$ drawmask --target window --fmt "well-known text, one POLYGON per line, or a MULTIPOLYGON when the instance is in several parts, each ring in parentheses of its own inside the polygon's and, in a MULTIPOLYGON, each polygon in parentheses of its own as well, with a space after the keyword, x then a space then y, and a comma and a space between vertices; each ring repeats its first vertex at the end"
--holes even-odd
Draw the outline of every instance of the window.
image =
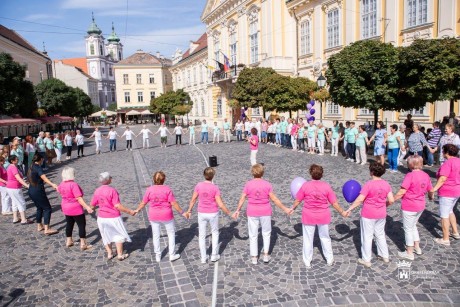
POLYGON ((153 99, 155 98, 155 91, 151 91, 150 94, 150 98, 153 99))
POLYGON ((217 100, 217 117, 222 117, 222 100, 223 99, 219 98, 217 100))
POLYGON ((103 46, 102 45, 98 46, 101 48, 99 48, 100 50, 100 55, 103 55, 103 46))
POLYGON ((367 116, 368 115, 373 115, 373 111, 369 109, 365 108, 360 108, 359 111, 359 115, 367 116))
POLYGON ((154 74, 149 74, 149 82, 150 84, 154 84, 155 82, 154 74))
POLYGON ((340 106, 337 104, 332 102, 328 102, 326 103, 327 109, 326 111, 328 115, 339 115, 340 113, 340 106))
POLYGON ((142 84, 142 79, 141 74, 136 74, 137 85, 138 84, 142 84))
POLYGON ((138 102, 143 102, 143 92, 137 92, 138 102))
POLYGON ((236 32, 234 31, 230 33, 230 60, 233 66, 237 64, 237 47, 236 32))
POLYGON ((191 82, 190 77, 190 70, 188 70, 187 73, 187 86, 190 86, 190 80, 191 82))
POLYGON ((109 76, 113 76, 113 74, 112 67, 109 67, 109 76))
POLYGON ((203 65, 200 65, 200 74, 199 72, 200 78, 200 83, 203 83, 204 82, 203 73, 204 68, 203 65))
POLYGON ((377 0, 362 0, 361 12, 362 30, 362 37, 364 39, 377 36, 377 0))
POLYGON ((118 60, 122 60, 122 55, 120 50, 118 53, 118 60))
POLYGON ((115 89, 113 88, 111 88, 111 102, 115 102, 116 98, 115 100, 115 89))
POLYGON ((220 55, 220 43, 218 35, 216 34, 214 38, 214 59, 217 61, 219 61, 220 55))
POLYGON ((123 74, 123 84, 129 84, 129 81, 128 74, 123 74))
POLYGON ((194 101, 193 103, 195 111, 195 116, 199 116, 199 107, 194 101))
POLYGON ((110 50, 110 56, 113 60, 114 59, 114 55, 113 50, 110 50))
POLYGON ((327 48, 332 48, 338 46, 339 46, 340 42, 339 25, 339 11, 338 9, 334 9, 330 11, 329 11, 327 15, 327 48))
POLYGON ((196 71, 196 67, 194 67, 193 70, 193 84, 196 85, 197 84, 196 71))
POLYGON ((203 97, 201 100, 201 106, 202 116, 203 116, 207 115, 205 113, 205 103, 203 97))
POLYGON ((108 100, 108 96, 109 95, 105 94, 105 101, 107 104, 108 100))
POLYGON ((310 53, 310 20, 309 22, 308 20, 301 23, 300 39, 301 49, 300 54, 303 55, 310 53))
POLYGON ((182 87, 183 89, 186 85, 186 80, 185 71, 182 71, 182 87))
POLYGON ((90 47, 90 54, 93 55, 95 54, 95 49, 94 44, 91 44, 90 47))
POLYGON ((103 66, 102 70, 102 74, 106 75, 105 74, 105 68, 103 66))
POLYGON ((421 107, 423 108, 416 109, 412 109, 406 112, 406 114, 410 114, 414 116, 428 116, 427 112, 427 108, 425 107, 421 107))
POLYGON ((252 116, 258 116, 262 115, 260 113, 260 108, 252 108, 252 116))
POLYGON ((250 62, 251 64, 259 62, 258 61, 258 21, 257 19, 253 19, 250 23, 249 29, 250 37, 250 62))
POLYGON ((124 98, 125 103, 130 103, 130 92, 124 92, 124 94, 125 100, 124 98))
POLYGON ((427 0, 407 0, 407 27, 411 27, 427 23, 428 15, 428 5, 427 0))

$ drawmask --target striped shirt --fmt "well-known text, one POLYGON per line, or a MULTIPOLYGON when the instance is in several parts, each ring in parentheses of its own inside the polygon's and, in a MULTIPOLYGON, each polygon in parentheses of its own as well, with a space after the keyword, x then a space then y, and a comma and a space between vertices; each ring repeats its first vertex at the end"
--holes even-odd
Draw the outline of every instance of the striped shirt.
POLYGON ((442 134, 440 129, 438 128, 433 128, 431 132, 429 133, 428 138, 428 143, 431 148, 433 148, 437 147, 438 144, 442 134))
POLYGON ((423 133, 421 132, 413 132, 409 137, 407 141, 409 149, 410 152, 415 153, 422 151, 424 146, 428 146, 428 144, 423 133))

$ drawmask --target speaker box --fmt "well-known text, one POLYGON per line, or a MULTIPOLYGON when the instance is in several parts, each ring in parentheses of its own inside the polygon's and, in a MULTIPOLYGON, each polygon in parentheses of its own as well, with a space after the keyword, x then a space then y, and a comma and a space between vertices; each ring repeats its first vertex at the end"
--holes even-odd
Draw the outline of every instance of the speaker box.
POLYGON ((218 163, 217 165, 217 157, 215 156, 210 156, 209 159, 209 166, 212 167, 217 167, 218 163))

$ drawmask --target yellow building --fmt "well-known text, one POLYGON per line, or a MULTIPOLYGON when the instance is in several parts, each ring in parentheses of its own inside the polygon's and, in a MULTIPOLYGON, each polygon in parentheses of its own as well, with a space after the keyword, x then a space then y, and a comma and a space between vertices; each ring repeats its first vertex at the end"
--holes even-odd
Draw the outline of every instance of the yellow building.
POLYGON ((133 109, 138 109, 142 111, 149 109, 151 99, 160 95, 172 89, 172 81, 169 69, 172 63, 171 60, 165 58, 157 54, 156 56, 139 50, 136 53, 120 61, 114 65, 118 113, 121 113, 121 119, 124 120, 123 114, 133 109))

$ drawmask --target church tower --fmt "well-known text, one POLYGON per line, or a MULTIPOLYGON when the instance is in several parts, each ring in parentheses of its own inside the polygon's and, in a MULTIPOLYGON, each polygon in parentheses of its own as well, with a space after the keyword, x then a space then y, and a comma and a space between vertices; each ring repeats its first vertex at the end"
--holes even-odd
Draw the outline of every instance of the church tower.
POLYGON ((86 41, 86 54, 89 74, 94 78, 100 80, 102 79, 102 75, 101 66, 100 60, 105 57, 105 50, 104 37, 102 36, 102 32, 95 23, 94 14, 92 16, 92 22, 89 27, 87 32, 86 41))
POLYGON ((112 23, 112 31, 111 35, 107 38, 108 43, 106 46, 106 54, 111 57, 113 61, 117 62, 123 59, 123 46, 120 42, 120 39, 115 32, 113 22, 112 23))

